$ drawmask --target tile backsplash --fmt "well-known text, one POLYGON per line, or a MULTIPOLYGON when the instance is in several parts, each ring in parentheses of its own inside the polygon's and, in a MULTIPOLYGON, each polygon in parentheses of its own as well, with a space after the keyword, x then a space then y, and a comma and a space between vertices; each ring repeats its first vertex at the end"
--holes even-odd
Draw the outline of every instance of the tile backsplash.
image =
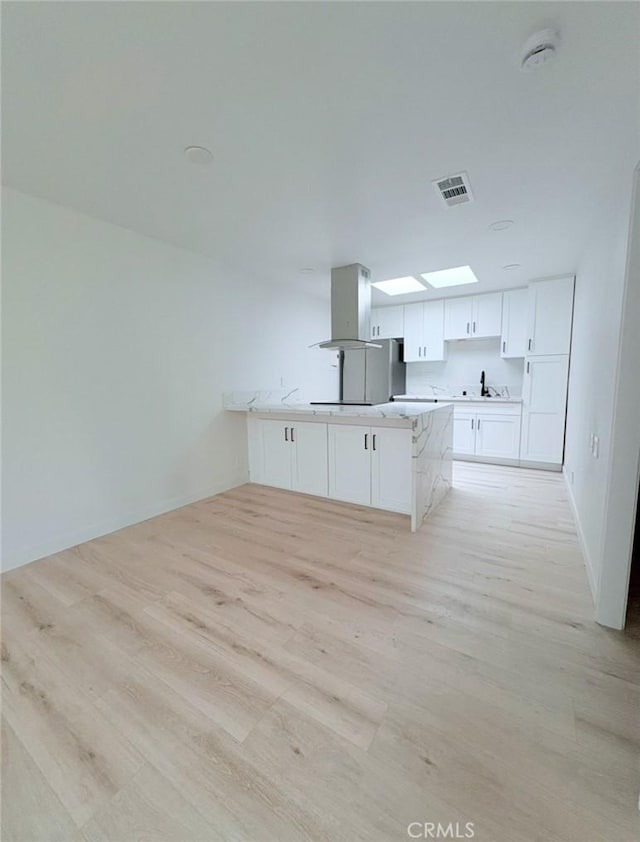
POLYGON ((440 362, 407 363, 407 372, 406 393, 413 394, 427 395, 431 394, 458 395, 465 391, 468 395, 480 394, 480 381, 481 371, 485 371, 486 385, 502 396, 521 397, 525 361, 521 358, 503 359, 500 355, 500 341, 497 337, 489 339, 477 339, 448 342, 447 360, 440 362))

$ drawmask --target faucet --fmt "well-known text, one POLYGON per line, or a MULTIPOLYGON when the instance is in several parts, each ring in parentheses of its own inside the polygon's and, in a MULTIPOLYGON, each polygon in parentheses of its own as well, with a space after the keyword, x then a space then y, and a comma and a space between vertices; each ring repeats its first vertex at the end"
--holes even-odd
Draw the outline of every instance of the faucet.
POLYGON ((485 385, 485 373, 484 369, 481 373, 480 381, 481 387, 481 397, 484 397, 489 396, 489 390, 485 385))

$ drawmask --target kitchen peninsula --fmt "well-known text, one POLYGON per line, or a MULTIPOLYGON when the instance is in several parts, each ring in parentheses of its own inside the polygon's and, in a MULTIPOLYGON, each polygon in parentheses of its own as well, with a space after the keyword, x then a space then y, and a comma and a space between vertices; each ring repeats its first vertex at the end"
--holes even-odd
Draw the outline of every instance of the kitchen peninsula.
POLYGON ((394 402, 370 406, 318 405, 295 403, 262 403, 249 399, 239 400, 232 394, 225 396, 225 409, 247 413, 250 482, 258 483, 410 515, 412 532, 416 530, 448 493, 452 477, 453 405, 444 403, 430 405, 394 402))

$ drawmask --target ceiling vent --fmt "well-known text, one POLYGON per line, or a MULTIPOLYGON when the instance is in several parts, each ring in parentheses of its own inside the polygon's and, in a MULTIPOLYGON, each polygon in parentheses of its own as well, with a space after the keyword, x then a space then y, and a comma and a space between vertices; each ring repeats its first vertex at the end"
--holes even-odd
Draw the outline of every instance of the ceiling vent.
POLYGON ((445 177, 437 180, 433 182, 434 188, 447 207, 450 207, 471 202, 473 197, 467 173, 463 172, 458 174, 445 177))

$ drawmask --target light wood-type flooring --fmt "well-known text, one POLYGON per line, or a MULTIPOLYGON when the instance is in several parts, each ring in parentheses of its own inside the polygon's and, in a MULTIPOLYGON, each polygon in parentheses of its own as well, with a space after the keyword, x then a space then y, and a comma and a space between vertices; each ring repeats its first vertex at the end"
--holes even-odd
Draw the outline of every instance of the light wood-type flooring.
POLYGON ((469 821, 479 842, 624 842, 639 839, 640 641, 597 626, 562 477, 552 473, 457 463, 451 495, 418 533, 411 535, 406 517, 249 484, 33 563, 3 576, 3 749, 2 842, 305 842, 383 842, 410 839, 409 823, 441 823, 446 832, 463 834, 469 821))

